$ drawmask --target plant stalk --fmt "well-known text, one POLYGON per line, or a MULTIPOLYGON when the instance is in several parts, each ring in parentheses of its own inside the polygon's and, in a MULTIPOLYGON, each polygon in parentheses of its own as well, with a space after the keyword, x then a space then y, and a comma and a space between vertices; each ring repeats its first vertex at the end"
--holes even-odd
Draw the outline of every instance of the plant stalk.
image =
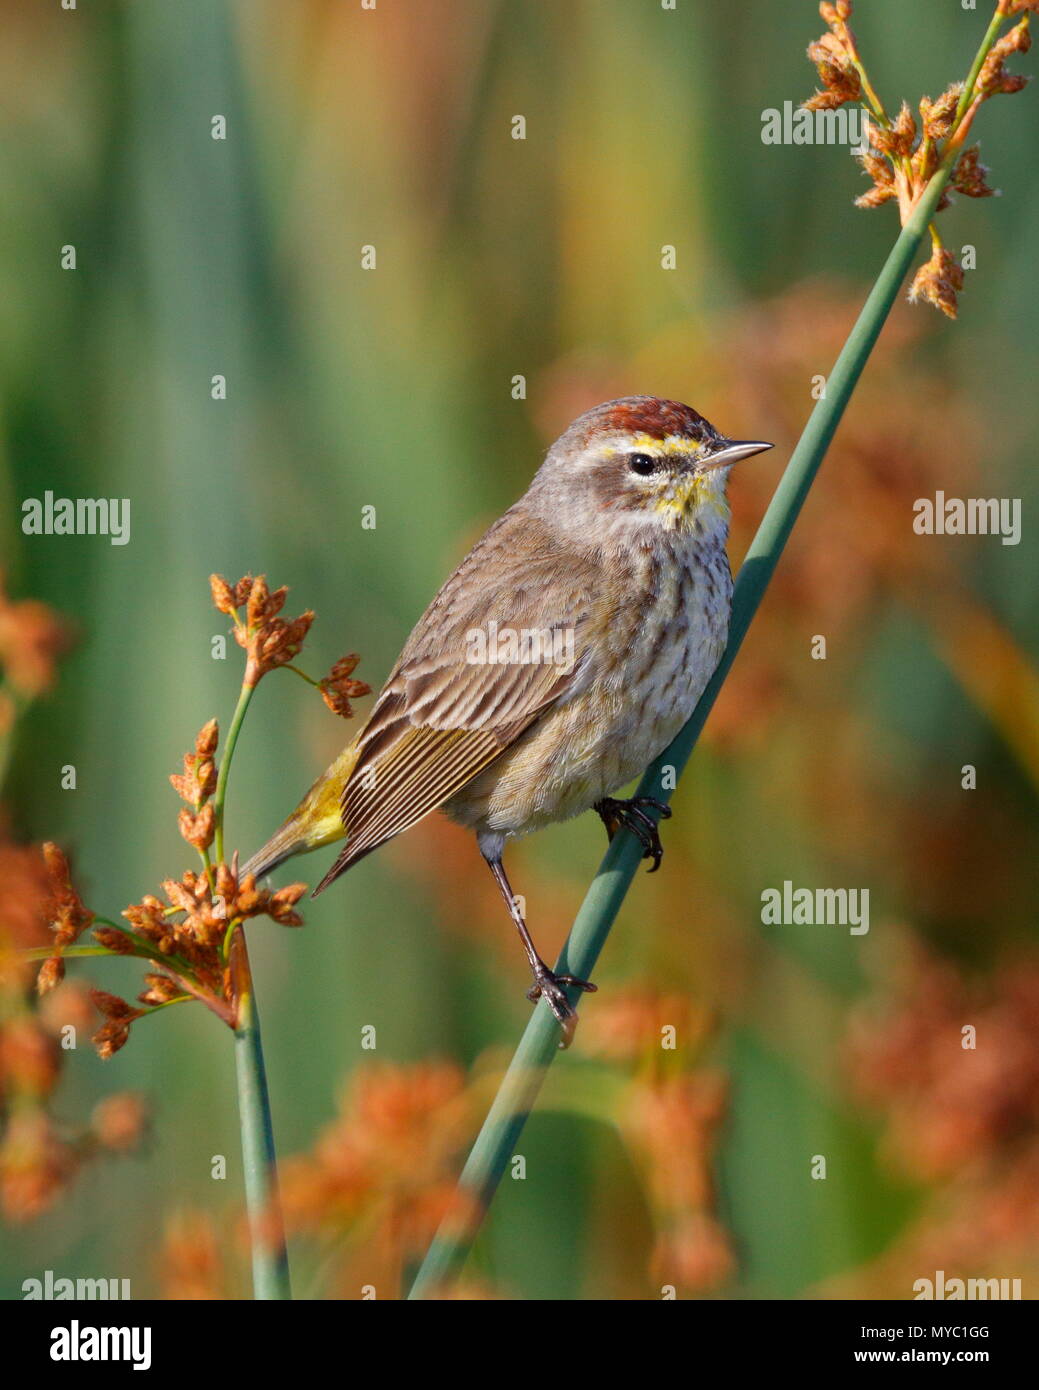
POLYGON ((214 799, 215 828, 214 843, 215 855, 217 864, 224 863, 224 811, 227 785, 231 764, 244 718, 256 687, 254 683, 243 683, 228 732, 220 765, 214 799))
MULTIPOLYGON (((735 585, 728 641, 721 661, 688 723, 643 776, 637 795, 668 802, 756 612, 826 452, 907 273, 920 248, 950 173, 950 162, 943 162, 907 219, 827 380, 826 393, 816 404, 744 560, 735 585)), ((438 1296, 460 1272, 559 1045, 559 1024, 543 999, 538 1001, 462 1172, 453 1209, 443 1221, 420 1268, 409 1296, 412 1300, 438 1296)), ((615 835, 579 911, 555 970, 588 980, 641 861, 641 844, 624 828, 615 835)))
POLYGON ((956 109, 956 123, 960 121, 970 105, 976 83, 989 52, 996 41, 1005 19, 1009 17, 1001 12, 1000 8, 997 6, 968 74, 956 109))
MULTIPOLYGON (((237 1009, 234 1025, 234 1043, 246 1202, 250 1234, 254 1295, 255 1300, 291 1300, 288 1260, 278 1186, 277 1161, 261 1033, 244 930, 237 924, 230 934, 228 957, 237 1009)), ((224 812, 229 772, 241 728, 256 685, 247 680, 242 686, 225 743, 214 796, 215 826, 214 846, 217 864, 224 864, 224 812)))
POLYGON ((238 1012, 234 1034, 235 1057, 247 1212, 250 1232, 254 1293, 255 1300, 291 1300, 288 1260, 278 1186, 276 1155, 259 1020, 253 990, 244 934, 239 926, 232 941, 231 968, 237 982, 238 1012))

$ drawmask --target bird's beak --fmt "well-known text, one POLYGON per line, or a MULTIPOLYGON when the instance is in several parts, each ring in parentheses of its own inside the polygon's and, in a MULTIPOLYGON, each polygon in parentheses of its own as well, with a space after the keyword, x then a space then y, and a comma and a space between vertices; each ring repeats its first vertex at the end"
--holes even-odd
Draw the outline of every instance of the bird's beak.
POLYGON ((731 465, 741 460, 768 450, 774 447, 773 443, 760 441, 743 441, 723 440, 720 447, 703 461, 700 466, 703 472, 731 465))

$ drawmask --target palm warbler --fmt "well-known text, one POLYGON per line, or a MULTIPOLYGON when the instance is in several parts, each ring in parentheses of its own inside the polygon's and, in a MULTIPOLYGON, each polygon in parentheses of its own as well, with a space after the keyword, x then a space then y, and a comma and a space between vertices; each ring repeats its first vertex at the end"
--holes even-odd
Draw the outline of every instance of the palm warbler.
POLYGON ((417 624, 359 734, 244 871, 263 874, 294 854, 346 837, 345 846, 315 892, 320 892, 357 861, 437 808, 474 831, 524 945, 534 979, 530 999, 544 995, 569 1039, 576 1018, 562 985, 592 990, 590 983, 554 974, 537 952, 502 865, 506 841, 594 807, 612 835, 621 824, 635 832, 656 869, 662 855, 655 817, 670 813, 662 804, 610 795, 640 773, 687 721, 724 651, 733 587, 726 551, 729 513, 725 495, 729 466, 772 445, 726 439, 689 406, 645 395, 606 402, 578 418, 554 444, 524 496, 494 523, 445 583, 417 624))

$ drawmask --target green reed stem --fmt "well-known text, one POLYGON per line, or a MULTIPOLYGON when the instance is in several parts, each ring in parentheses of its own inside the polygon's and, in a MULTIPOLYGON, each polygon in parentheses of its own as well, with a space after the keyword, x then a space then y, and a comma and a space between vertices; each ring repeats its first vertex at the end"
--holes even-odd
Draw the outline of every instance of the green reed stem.
MULTIPOLYGON (((246 1199, 250 1236, 255 1300, 291 1300, 289 1271, 277 1175, 277 1160, 262 1040, 244 932, 239 925, 231 931, 229 955, 238 1001, 238 1013, 234 1030, 236 1071, 246 1199)), ((239 735, 256 683, 243 683, 226 739, 214 797, 215 825, 214 846, 217 865, 224 863, 224 815, 229 772, 239 735)))
POLYGON ((235 949, 240 952, 238 964, 246 983, 239 988, 239 1014, 234 1034, 237 1083, 247 1210, 250 1232, 254 1295, 255 1300, 288 1300, 292 1298, 283 1221, 281 1213, 276 1154, 260 1028, 245 949, 244 933, 238 928, 235 949))
MULTIPOLYGON (((862 372, 920 246, 950 173, 948 161, 934 176, 900 234, 828 378, 825 397, 816 404, 741 567, 735 585, 728 643, 719 665, 688 723, 643 776, 637 794, 668 802, 755 615, 810 488, 862 372)), ((446 1218, 429 1249, 409 1295, 412 1299, 434 1297, 462 1268, 488 1206, 507 1167, 547 1069, 559 1048, 559 1025, 543 998, 536 1006, 461 1174, 455 1212, 446 1218)), ((628 830, 617 832, 587 893, 556 966, 557 972, 588 980, 641 861, 641 845, 628 830)))
POLYGON ((976 83, 989 52, 996 41, 1003 23, 1009 17, 1002 13, 997 6, 967 77, 957 106, 956 117, 957 123, 962 118, 970 104, 976 83))
POLYGON ((244 718, 255 689, 255 684, 247 684, 243 683, 227 736, 218 774, 217 784, 214 797, 214 810, 215 824, 214 843, 215 855, 217 864, 224 862, 224 813, 227 785, 231 764, 244 718))

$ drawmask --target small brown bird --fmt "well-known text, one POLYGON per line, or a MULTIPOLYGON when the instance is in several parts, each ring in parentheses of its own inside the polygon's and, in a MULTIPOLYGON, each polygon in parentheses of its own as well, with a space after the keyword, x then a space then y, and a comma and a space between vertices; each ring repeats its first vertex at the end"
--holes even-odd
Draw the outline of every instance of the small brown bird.
POLYGON ((590 983, 554 974, 538 953, 502 865, 506 841, 594 807, 612 835, 621 824, 632 829, 657 868, 663 851, 645 800, 612 797, 666 747, 690 715, 720 659, 727 637, 733 586, 726 551, 729 515, 725 492, 730 465, 773 446, 727 439, 687 405, 647 396, 610 400, 579 417, 553 445, 525 495, 489 529, 446 582, 416 625, 361 731, 244 871, 262 875, 289 857, 346 836, 346 845, 315 891, 320 892, 357 861, 437 808, 474 832, 523 942, 533 975, 532 1001, 544 994, 568 1039, 576 1018, 562 985, 591 990, 590 983))

